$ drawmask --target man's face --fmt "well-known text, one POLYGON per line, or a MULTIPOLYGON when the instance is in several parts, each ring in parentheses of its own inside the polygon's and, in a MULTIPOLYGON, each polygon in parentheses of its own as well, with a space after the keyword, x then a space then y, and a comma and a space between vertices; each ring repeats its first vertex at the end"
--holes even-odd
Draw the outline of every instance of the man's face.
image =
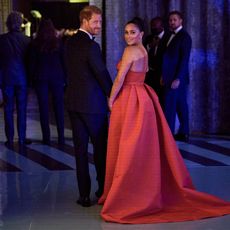
POLYGON ((171 30, 175 30, 182 25, 182 19, 176 14, 172 14, 171 16, 170 14, 169 21, 169 26, 171 30))
POLYGON ((163 30, 163 28, 162 23, 158 20, 153 20, 151 23, 151 31, 152 35, 156 35, 160 34, 163 30))
POLYGON ((102 16, 99 14, 97 14, 93 13, 91 19, 89 20, 84 19, 85 21, 85 27, 86 31, 90 33, 92 35, 97 35, 99 34, 101 30, 102 20, 102 16))

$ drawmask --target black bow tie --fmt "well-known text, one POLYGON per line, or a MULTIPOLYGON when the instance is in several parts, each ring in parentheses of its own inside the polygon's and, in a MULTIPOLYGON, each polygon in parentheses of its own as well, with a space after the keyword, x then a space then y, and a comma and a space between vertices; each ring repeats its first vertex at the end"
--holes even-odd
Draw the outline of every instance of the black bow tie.
POLYGON ((174 31, 170 31, 172 32, 170 33, 175 35, 177 33, 174 31))
POLYGON ((92 38, 93 42, 95 39, 95 37, 93 35, 92 38))

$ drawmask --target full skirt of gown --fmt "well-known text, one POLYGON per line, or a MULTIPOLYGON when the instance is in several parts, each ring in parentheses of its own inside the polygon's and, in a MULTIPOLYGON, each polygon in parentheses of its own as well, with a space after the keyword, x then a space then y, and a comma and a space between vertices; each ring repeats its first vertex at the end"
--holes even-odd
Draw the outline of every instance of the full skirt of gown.
POLYGON ((204 218, 224 215, 230 213, 230 203, 222 200, 214 196, 201 192, 195 190, 192 181, 166 121, 156 95, 152 88, 144 84, 145 73, 129 71, 121 90, 118 95, 115 101, 111 113, 110 120, 106 167, 106 172, 104 192, 98 203, 103 205, 101 216, 105 221, 136 224, 149 223, 175 222, 200 219, 204 218))

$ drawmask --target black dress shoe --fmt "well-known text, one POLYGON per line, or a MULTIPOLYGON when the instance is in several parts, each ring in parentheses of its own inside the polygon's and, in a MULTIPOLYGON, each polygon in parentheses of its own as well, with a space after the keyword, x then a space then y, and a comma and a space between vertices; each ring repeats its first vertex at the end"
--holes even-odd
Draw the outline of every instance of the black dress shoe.
POLYGON ((28 145, 32 144, 32 141, 30 139, 26 139, 24 140, 20 140, 18 141, 19 145, 23 146, 24 145, 28 145))
POLYGON ((58 145, 60 146, 64 146, 65 144, 65 140, 63 139, 58 139, 58 145))
POLYGON ((89 197, 80 197, 77 201, 78 204, 84 207, 90 207, 91 206, 91 202, 89 197))
POLYGON ((49 139, 43 139, 42 143, 45 145, 50 145, 51 143, 49 139))
POLYGON ((13 142, 11 141, 7 141, 4 143, 7 148, 12 149, 14 148, 13 142))
POLYGON ((96 197, 99 198, 102 196, 103 192, 102 190, 98 189, 95 193, 96 197))
POLYGON ((32 144, 32 140, 27 138, 26 138, 24 142, 26 144, 24 145, 28 145, 32 144))
POLYGON ((185 134, 176 134, 175 136, 174 134, 174 139, 178 141, 187 142, 189 142, 189 135, 185 134))

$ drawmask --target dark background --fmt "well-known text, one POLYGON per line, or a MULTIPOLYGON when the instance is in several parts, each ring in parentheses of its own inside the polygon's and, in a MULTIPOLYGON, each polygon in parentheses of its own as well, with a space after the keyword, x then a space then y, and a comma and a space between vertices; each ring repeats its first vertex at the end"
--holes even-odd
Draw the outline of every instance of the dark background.
POLYGON ((89 4, 87 3, 70 3, 66 1, 49 1, 29 0, 25 1, 19 0, 14 0, 13 3, 13 9, 16 10, 23 12, 26 18, 28 18, 32 23, 34 22, 34 18, 32 16, 30 12, 31 10, 35 10, 39 11, 44 18, 50 18, 53 22, 55 26, 57 29, 66 28, 71 29, 75 29, 79 28, 79 13, 82 8, 87 5, 89 4))

